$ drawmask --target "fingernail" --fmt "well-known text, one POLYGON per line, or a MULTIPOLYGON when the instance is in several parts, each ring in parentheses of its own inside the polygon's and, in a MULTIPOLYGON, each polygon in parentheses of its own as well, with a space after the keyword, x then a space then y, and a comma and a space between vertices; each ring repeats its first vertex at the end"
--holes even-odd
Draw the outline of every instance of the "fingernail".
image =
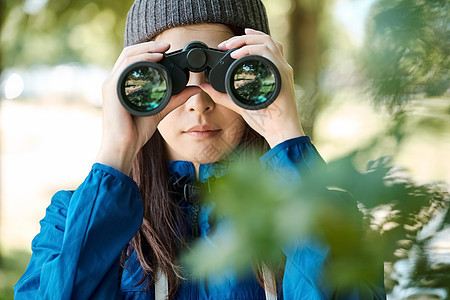
POLYGON ((225 41, 221 43, 218 45, 218 48, 227 48, 227 41, 225 41))
POLYGON ((164 42, 157 42, 157 45, 161 47, 165 47, 169 46, 169 44, 164 42))

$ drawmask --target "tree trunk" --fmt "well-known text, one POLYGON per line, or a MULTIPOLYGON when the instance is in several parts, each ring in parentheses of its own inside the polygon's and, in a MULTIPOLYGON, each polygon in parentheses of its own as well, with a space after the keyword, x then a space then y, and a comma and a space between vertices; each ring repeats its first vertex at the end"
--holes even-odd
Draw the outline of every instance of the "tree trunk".
POLYGON ((318 87, 319 83, 318 81, 321 64, 321 54, 323 51, 323 39, 320 35, 319 27, 323 11, 323 0, 291 0, 291 10, 288 16, 289 22, 289 43, 287 51, 287 57, 294 70, 295 82, 301 89, 297 96, 297 101, 301 118, 302 124, 306 134, 312 136, 314 123, 320 106, 321 98, 318 87))

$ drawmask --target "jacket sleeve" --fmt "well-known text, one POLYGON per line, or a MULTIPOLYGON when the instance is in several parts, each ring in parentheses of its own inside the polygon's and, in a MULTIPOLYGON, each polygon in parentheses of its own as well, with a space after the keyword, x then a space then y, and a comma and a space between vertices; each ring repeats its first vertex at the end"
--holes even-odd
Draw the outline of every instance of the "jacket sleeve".
MULTIPOLYGON (((286 256, 286 263, 283 281, 283 295, 285 299, 385 299, 386 295, 381 271, 380 281, 375 283, 355 283, 353 290, 349 291, 333 290, 326 288, 323 283, 323 271, 327 261, 329 250, 327 246, 317 240, 311 238, 296 242, 283 250, 286 256)), ((284 178, 298 183, 305 179, 311 172, 326 172, 326 165, 316 149, 312 144, 310 139, 307 135, 282 142, 263 155, 260 160, 264 168, 270 168, 284 178)))
POLYGON ((56 193, 46 211, 46 215, 40 222, 41 227, 40 232, 32 241, 32 257, 26 270, 14 288, 15 299, 120 299, 120 293, 118 283, 119 259, 122 250, 132 238, 140 228, 143 218, 143 206, 138 187, 131 178, 112 168, 101 164, 95 164, 85 180, 75 192, 63 191, 56 193))
POLYGON ((263 168, 269 168, 273 170, 283 177, 297 182, 303 180, 304 177, 309 175, 314 171, 322 171, 326 168, 326 164, 319 154, 315 147, 311 143, 310 137, 306 136, 303 136, 287 140, 277 145, 262 156, 260 159, 263 168))

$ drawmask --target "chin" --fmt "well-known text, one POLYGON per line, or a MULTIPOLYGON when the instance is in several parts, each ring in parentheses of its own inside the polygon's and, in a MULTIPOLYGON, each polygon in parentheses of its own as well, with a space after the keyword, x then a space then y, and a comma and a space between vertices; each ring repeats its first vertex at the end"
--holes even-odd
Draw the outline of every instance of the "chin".
POLYGON ((228 154, 228 149, 222 149, 219 147, 206 146, 208 147, 202 147, 191 153, 190 154, 186 160, 193 162, 195 164, 205 164, 212 163, 216 162, 220 160, 228 154))
POLYGON ((223 156, 224 155, 210 156, 209 156, 198 154, 197 155, 192 157, 192 159, 187 159, 190 161, 195 164, 207 164, 216 162, 220 160, 223 156))
POLYGON ((192 145, 181 144, 175 145, 178 147, 168 147, 170 160, 180 160, 189 161, 195 164, 204 164, 213 163, 219 161, 227 156, 231 153, 234 148, 234 144, 227 144, 222 141, 218 142, 198 143, 193 148, 192 145))

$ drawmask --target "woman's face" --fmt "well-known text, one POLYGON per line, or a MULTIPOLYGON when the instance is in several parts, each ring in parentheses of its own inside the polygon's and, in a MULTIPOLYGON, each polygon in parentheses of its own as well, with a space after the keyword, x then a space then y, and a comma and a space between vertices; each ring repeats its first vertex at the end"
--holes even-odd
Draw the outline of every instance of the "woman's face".
MULTIPOLYGON (((245 124, 241 116, 235 112, 221 105, 216 104, 212 98, 206 92, 202 91, 188 99, 185 103, 171 112, 160 122, 158 129, 165 141, 169 155, 170 160, 186 160, 191 161, 195 164, 215 162, 233 150, 241 139, 244 132, 245 124)), ((171 45, 168 53, 182 48, 191 41, 201 41, 213 48, 217 48, 218 44, 235 35, 227 26, 220 24, 199 24, 172 28, 160 34, 154 39, 158 42, 165 42, 171 45)), ((197 85, 207 81, 203 73, 191 73, 188 85, 197 85)))

